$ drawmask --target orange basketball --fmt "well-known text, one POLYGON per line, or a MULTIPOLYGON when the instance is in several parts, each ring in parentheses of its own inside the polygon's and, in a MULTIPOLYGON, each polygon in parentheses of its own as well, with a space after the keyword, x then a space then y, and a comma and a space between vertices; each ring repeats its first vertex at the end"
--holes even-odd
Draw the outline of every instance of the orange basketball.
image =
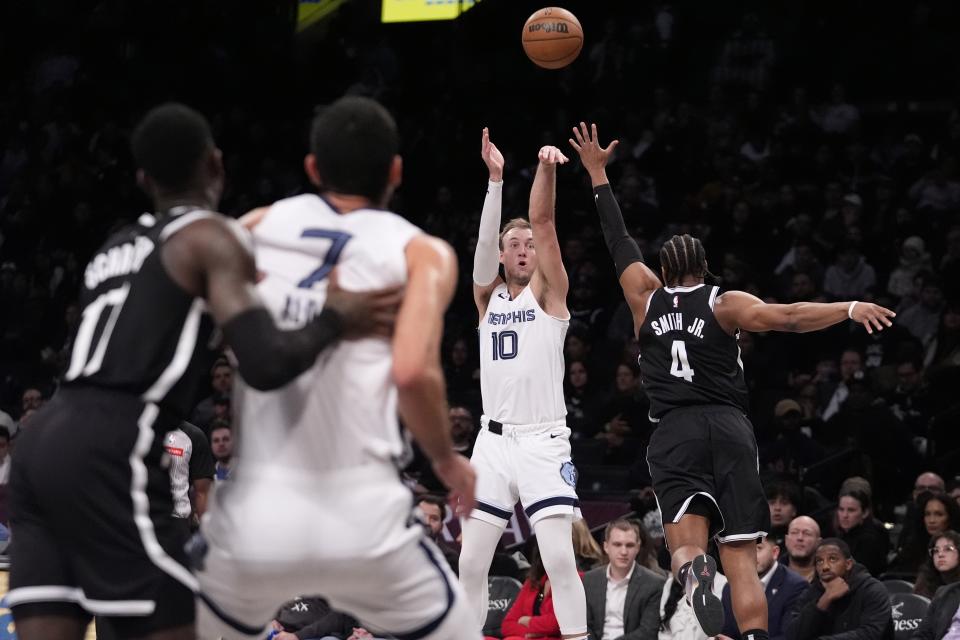
POLYGON ((557 69, 565 67, 577 57, 583 46, 583 31, 579 20, 568 10, 557 7, 548 7, 536 11, 524 24, 522 35, 522 45, 527 56, 538 66, 549 69, 557 69))

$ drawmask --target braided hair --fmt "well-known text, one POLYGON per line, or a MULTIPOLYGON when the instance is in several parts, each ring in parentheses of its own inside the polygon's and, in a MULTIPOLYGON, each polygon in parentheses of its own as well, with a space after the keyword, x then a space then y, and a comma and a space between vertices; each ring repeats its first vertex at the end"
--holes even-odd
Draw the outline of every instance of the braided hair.
POLYGON ((705 251, 699 239, 693 237, 688 234, 681 235, 675 235, 663 244, 660 253, 660 260, 667 286, 677 286, 686 275, 701 279, 707 276, 716 278, 707 268, 705 251))

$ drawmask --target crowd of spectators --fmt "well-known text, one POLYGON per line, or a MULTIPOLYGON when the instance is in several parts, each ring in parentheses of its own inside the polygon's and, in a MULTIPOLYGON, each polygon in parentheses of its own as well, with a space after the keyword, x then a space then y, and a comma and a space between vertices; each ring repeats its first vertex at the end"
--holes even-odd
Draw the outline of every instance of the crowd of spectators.
MULTIPOLYGON (((224 156, 228 182, 221 209, 232 216, 306 189, 300 163, 306 147, 305 127, 315 106, 347 92, 374 96, 394 111, 401 128, 406 180, 391 207, 454 245, 460 259, 460 286, 447 318, 443 357, 458 448, 468 453, 481 409, 471 265, 484 183, 478 136, 483 125, 506 155, 504 218, 524 214, 537 150, 542 143, 563 146, 578 121, 597 122, 603 142, 617 137, 621 144, 608 172, 628 225, 654 267, 660 244, 675 233, 689 232, 703 240, 717 285, 749 291, 771 302, 869 299, 897 310, 894 328, 872 336, 852 324, 813 334, 741 334, 740 346, 775 532, 784 539, 780 562, 811 579, 817 540, 835 535, 867 574, 900 573, 928 597, 958 574, 939 561, 938 549, 957 546, 960 463, 960 218, 960 48, 946 25, 960 23, 960 6, 946 0, 926 0, 883 9, 858 3, 658 2, 567 3, 583 22, 587 39, 579 60, 561 72, 542 72, 523 59, 517 33, 531 6, 486 0, 453 23, 379 26, 377 1, 354 0, 313 30, 294 36, 294 3, 145 2, 136 8, 116 0, 4 3, 0 13, 0 225, 0 482, 8 473, 7 447, 57 387, 81 313, 74 302, 84 265, 111 228, 135 218, 148 204, 136 185, 127 136, 144 109, 166 99, 182 99, 207 113, 224 156)), ((631 320, 598 232, 586 172, 571 164, 559 170, 556 219, 571 286, 564 387, 577 464, 599 470, 580 491, 628 498, 648 485, 643 457, 650 431, 631 320)), ((225 359, 217 363, 190 419, 211 437, 218 479, 228 478, 232 453, 229 401, 233 372, 225 359)), ((680 612, 665 592, 666 620, 680 612)), ((413 477, 432 490, 430 478, 413 477)))

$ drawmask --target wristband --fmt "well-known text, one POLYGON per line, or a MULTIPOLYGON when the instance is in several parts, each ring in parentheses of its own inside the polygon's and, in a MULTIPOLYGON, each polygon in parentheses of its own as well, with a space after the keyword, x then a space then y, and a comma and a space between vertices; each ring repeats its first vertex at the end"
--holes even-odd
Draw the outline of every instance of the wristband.
POLYGON ((856 304, 858 304, 858 301, 852 301, 848 309, 848 315, 849 319, 853 320, 853 315, 852 317, 853 310, 856 304))

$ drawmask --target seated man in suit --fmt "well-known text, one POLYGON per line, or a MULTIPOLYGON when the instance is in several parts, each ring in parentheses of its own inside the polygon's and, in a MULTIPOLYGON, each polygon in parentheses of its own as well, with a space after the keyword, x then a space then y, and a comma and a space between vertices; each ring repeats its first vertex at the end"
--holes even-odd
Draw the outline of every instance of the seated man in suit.
POLYGON ((591 570, 584 574, 583 580, 587 603, 587 622, 591 640, 657 640, 659 626, 659 603, 663 581, 662 577, 639 565, 636 560, 641 550, 640 524, 624 519, 618 519, 609 523, 605 531, 603 547, 610 563, 591 570))
MULTIPOLYGON (((784 640, 784 616, 796 600, 810 587, 810 582, 777 561, 781 550, 777 541, 768 536, 757 543, 757 571, 765 590, 768 608, 768 626, 770 640, 784 640)), ((736 640, 741 639, 733 613, 729 585, 725 585, 721 599, 725 614, 725 624, 723 634, 717 637, 722 640, 729 638, 736 640)))

